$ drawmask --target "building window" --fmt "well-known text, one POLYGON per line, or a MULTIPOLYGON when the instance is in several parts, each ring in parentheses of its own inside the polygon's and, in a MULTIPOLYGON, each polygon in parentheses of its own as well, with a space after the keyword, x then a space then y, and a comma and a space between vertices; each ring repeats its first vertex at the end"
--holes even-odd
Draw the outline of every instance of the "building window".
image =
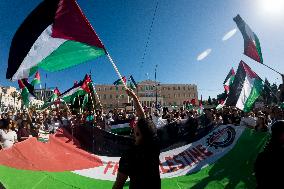
POLYGON ((172 88, 168 87, 168 91, 169 90, 172 88))
POLYGON ((176 94, 174 94, 174 98, 176 98, 176 94))
POLYGON ((104 99, 106 99, 107 98, 105 93, 104 95, 104 99))
POLYGON ((110 87, 110 92, 112 89, 112 87, 110 87))
POLYGON ((112 94, 110 94, 110 99, 112 99, 112 94))
POLYGON ((104 91, 107 91, 107 88, 105 86, 104 91))
POLYGON ((185 86, 184 85, 183 90, 186 90, 185 86))
POLYGON ((176 90, 175 86, 174 88, 173 86, 173 90, 176 90))
POLYGON ((188 98, 189 97, 192 95, 188 94, 188 98))
POLYGON ((178 86, 178 90, 180 90, 180 86, 178 86))
POLYGON ((186 97, 186 94, 184 92, 184 97, 186 97))
POLYGON ((98 88, 98 92, 99 91, 102 89, 98 88))
POLYGON ((180 97, 180 94, 178 94, 178 97, 180 97))

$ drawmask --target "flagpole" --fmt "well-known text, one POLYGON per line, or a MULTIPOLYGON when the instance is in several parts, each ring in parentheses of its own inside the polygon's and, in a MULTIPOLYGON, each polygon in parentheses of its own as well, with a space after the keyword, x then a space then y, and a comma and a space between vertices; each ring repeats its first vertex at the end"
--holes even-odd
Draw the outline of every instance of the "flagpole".
POLYGON ((262 63, 262 65, 263 65, 275 72, 281 75, 282 77, 282 74, 274 69, 267 65, 262 63))
POLYGON ((93 91, 96 96, 98 100, 99 105, 102 109, 102 105, 99 97, 97 92, 96 91, 95 87, 92 82, 91 86, 92 84, 93 91))
POLYGON ((127 87, 126 84, 122 78, 122 77, 118 69, 113 60, 108 52, 107 51, 107 56, 110 61, 112 64, 112 65, 116 72, 119 78, 122 82, 126 90, 127 87))

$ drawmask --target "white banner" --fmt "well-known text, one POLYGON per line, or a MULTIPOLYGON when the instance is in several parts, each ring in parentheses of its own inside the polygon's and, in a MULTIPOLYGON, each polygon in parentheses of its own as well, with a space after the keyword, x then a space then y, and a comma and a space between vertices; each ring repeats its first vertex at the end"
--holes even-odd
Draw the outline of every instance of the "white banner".
MULTIPOLYGON (((213 131, 204 137, 197 141, 187 145, 164 152, 160 153, 160 168, 161 178, 167 178, 180 176, 195 172, 207 166, 212 164, 230 151, 234 146, 241 135, 245 128, 240 126, 228 125, 222 125, 217 128, 213 131)), ((103 163, 103 166, 81 170, 73 171, 75 173, 84 176, 96 179, 115 181, 119 165, 119 161, 120 157, 116 157, 96 156, 96 157, 100 158, 103 163)))

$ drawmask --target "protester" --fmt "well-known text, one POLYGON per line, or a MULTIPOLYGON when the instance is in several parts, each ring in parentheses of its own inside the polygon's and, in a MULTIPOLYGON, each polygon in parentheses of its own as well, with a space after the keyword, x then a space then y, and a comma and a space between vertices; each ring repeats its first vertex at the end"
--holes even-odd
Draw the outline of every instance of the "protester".
POLYGON ((161 188, 161 183, 159 169, 159 160, 160 148, 159 148, 157 136, 154 124, 153 124, 152 120, 147 119, 144 111, 137 97, 134 92, 127 89, 127 94, 134 99, 134 102, 139 119, 136 126, 134 128, 134 133, 135 143, 133 147, 122 156, 119 163, 119 167, 117 177, 112 189, 122 189, 128 177, 130 178, 130 182, 129 189, 144 189, 149 187, 149 183, 151 183, 151 187, 157 189, 161 188))
POLYGON ((257 184, 257 189, 276 188, 281 188, 282 185, 283 187, 283 175, 281 174, 284 169, 284 160, 283 162, 284 156, 284 121, 276 121, 272 126, 272 135, 270 140, 267 146, 262 153, 259 154, 255 162, 255 173, 257 184))
POLYGON ((0 128, 0 148, 10 148, 13 144, 17 142, 17 136, 16 132, 12 130, 13 125, 13 121, 10 119, 2 119, 3 126, 1 130, 0 128))
POLYGON ((19 142, 23 141, 29 138, 30 137, 32 137, 30 129, 30 125, 28 121, 27 120, 23 120, 20 127, 19 128, 17 135, 18 139, 19 142))

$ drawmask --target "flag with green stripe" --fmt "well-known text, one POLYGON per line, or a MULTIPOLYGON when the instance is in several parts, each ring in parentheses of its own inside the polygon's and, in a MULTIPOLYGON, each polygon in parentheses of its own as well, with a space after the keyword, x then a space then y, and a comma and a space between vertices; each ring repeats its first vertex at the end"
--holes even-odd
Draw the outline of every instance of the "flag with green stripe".
POLYGON ((251 111, 255 102, 262 93, 263 89, 263 83, 261 79, 245 62, 241 61, 238 67, 238 69, 235 77, 234 82, 231 87, 225 105, 230 106, 235 106, 240 109, 246 112, 247 112, 251 111))
POLYGON ((8 79, 16 80, 24 78, 27 78, 33 74, 40 68, 44 70, 52 72, 62 70, 82 63, 91 60, 95 59, 106 54, 106 51, 102 43, 75 0, 44 0, 30 13, 16 32, 14 36, 11 44, 6 77, 8 79))

